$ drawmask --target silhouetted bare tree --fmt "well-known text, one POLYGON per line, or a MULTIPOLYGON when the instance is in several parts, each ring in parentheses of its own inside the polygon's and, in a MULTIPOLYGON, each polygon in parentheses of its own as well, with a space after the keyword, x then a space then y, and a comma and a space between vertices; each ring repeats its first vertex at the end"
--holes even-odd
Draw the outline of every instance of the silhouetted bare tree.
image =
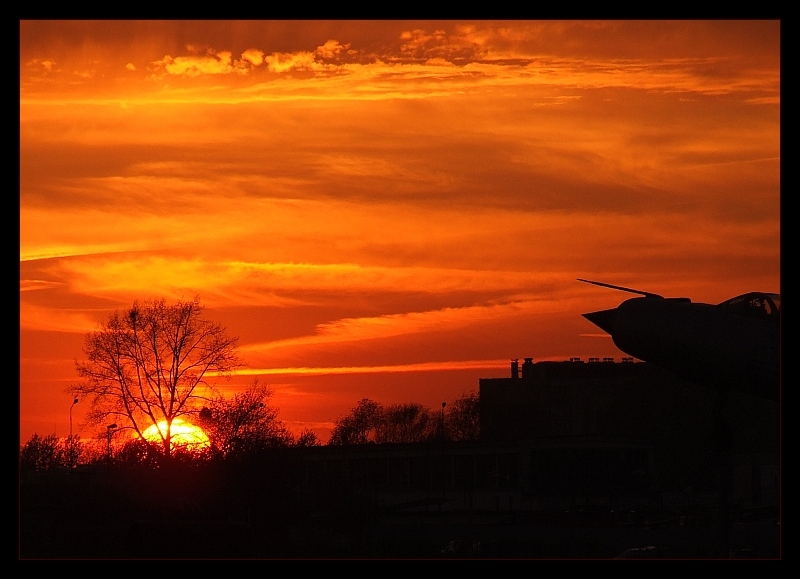
POLYGON ((226 456, 232 453, 256 450, 261 448, 293 446, 294 438, 284 423, 277 418, 278 410, 268 403, 272 393, 267 386, 260 385, 256 379, 250 388, 230 398, 218 396, 202 409, 199 415, 199 423, 209 437, 212 450, 226 456))
POLYGON ((86 419, 91 425, 110 421, 131 427, 143 441, 143 431, 154 424, 167 423, 161 434, 164 455, 170 456, 172 450, 171 429, 174 419, 196 411, 200 396, 197 387, 205 384, 205 378, 209 373, 226 374, 239 364, 235 349, 237 339, 228 337, 223 327, 202 317, 203 308, 196 299, 168 305, 163 299, 136 303, 126 311, 116 311, 100 329, 87 335, 84 351, 87 360, 77 363, 77 372, 84 381, 69 390, 74 395, 90 401, 91 407, 86 419))

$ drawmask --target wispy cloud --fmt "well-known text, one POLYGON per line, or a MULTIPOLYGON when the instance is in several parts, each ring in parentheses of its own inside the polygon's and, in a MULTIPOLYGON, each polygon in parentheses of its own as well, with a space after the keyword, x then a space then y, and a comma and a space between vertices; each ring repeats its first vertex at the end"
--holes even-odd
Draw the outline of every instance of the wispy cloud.
POLYGON ((56 287, 60 287, 64 285, 62 282, 58 282, 42 280, 28 279, 20 279, 20 292, 34 291, 38 290, 51 289, 56 287))
POLYGON ((291 375, 295 374, 310 375, 351 374, 392 373, 407 372, 434 372, 443 371, 505 368, 508 364, 508 360, 468 360, 433 362, 398 365, 376 366, 328 367, 323 368, 307 367, 285 368, 247 368, 237 371, 237 375, 250 376, 291 375))
POLYGON ((27 330, 74 333, 83 334, 97 329, 106 312, 104 310, 100 316, 95 312, 88 312, 82 309, 68 310, 30 304, 25 302, 20 302, 20 330, 27 330))
POLYGON ((479 326, 513 317, 536 312, 553 312, 566 305, 562 302, 557 304, 547 300, 525 300, 520 296, 509 303, 484 305, 459 308, 447 308, 431 311, 384 315, 375 317, 352 318, 342 319, 318 325, 315 334, 296 338, 244 345, 241 349, 244 354, 264 354, 275 349, 322 344, 337 344, 355 341, 382 339, 411 334, 441 331, 453 331, 472 326, 479 326))

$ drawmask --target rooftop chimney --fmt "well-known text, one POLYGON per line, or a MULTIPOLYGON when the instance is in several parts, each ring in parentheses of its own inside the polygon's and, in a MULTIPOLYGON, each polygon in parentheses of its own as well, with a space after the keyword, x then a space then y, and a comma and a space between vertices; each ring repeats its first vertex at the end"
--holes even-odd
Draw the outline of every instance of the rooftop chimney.
POLYGON ((525 358, 522 367, 522 379, 532 379, 533 375, 533 358, 525 358))

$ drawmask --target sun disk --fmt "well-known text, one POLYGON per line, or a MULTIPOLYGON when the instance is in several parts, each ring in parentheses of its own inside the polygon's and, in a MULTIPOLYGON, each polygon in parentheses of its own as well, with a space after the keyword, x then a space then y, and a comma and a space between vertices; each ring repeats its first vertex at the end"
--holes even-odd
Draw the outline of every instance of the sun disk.
MULTIPOLYGON (((171 439, 173 447, 178 446, 184 446, 193 449, 201 449, 209 446, 209 439, 205 432, 199 427, 176 418, 172 423, 171 432, 171 439)), ((167 425, 167 421, 162 421, 157 424, 152 425, 142 432, 145 439, 151 442, 160 443, 164 442, 162 436, 166 433, 167 425)))

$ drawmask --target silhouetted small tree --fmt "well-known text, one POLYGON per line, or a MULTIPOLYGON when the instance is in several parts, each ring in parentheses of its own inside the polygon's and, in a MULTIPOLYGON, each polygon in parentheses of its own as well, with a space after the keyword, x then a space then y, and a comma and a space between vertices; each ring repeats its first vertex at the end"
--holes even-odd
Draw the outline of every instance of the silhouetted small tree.
POLYGON ((284 423, 277 418, 279 410, 268 404, 273 392, 267 387, 260 385, 256 379, 249 388, 231 398, 217 396, 200 411, 198 422, 209 437, 212 453, 218 453, 224 456, 265 448, 288 447, 294 444, 294 438, 284 423))
POLYGON ((383 416, 383 407, 378 403, 367 398, 364 398, 358 402, 356 407, 346 416, 336 422, 330 438, 328 444, 333 445, 365 444, 376 440, 383 416))
POLYGON ((53 434, 42 436, 35 434, 20 448, 20 455, 19 457, 21 470, 33 470, 37 471, 52 470, 58 468, 67 467, 69 463, 66 448, 57 437, 53 434))
POLYGON ((297 437, 295 442, 295 446, 300 447, 305 447, 320 446, 321 444, 315 432, 311 430, 306 428, 301 431, 297 437))
POLYGON ((403 403, 389 406, 383 410, 375 442, 382 443, 405 443, 420 442, 431 439, 436 436, 437 423, 436 416, 430 411, 417 403, 403 403))
POLYGON ((471 441, 478 440, 480 435, 480 398, 478 394, 474 392, 462 394, 462 395, 446 407, 445 429, 448 439, 456 441, 471 441))
POLYGON ((473 391, 461 395, 445 409, 443 426, 440 412, 428 409, 417 403, 396 404, 385 407, 378 403, 367 398, 361 400, 351 412, 336 422, 328 444, 336 445, 364 444, 369 442, 382 443, 411 443, 442 439, 456 441, 474 441, 480 438, 480 396, 473 391))

